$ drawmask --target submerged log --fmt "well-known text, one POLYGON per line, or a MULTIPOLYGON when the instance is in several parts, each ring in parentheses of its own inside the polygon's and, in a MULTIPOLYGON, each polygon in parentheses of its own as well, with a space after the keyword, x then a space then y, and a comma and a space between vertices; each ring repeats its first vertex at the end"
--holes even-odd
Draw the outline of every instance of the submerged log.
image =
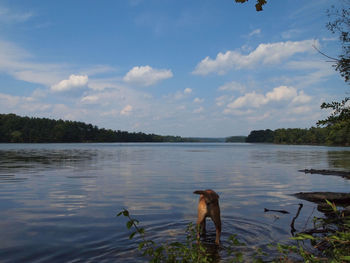
POLYGON ((350 179, 350 172, 346 171, 341 171, 329 170, 325 170, 309 169, 305 169, 303 170, 299 170, 299 172, 304 172, 306 174, 310 173, 311 174, 319 174, 324 175, 339 176, 348 179, 350 179))
POLYGON ((345 193, 325 192, 300 192, 292 195, 300 199, 320 204, 326 203, 325 200, 327 200, 331 202, 333 202, 337 205, 344 206, 349 206, 350 204, 350 193, 345 193))

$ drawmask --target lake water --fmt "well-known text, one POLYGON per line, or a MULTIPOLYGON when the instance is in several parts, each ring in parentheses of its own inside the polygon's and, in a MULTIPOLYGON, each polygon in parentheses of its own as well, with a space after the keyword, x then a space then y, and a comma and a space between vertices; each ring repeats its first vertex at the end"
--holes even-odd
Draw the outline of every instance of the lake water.
MULTIPOLYGON (((135 217, 140 220, 149 237, 159 242, 170 242, 176 240, 185 240, 185 230, 188 223, 196 221, 198 195, 193 194, 194 190, 212 188, 219 194, 223 225, 222 246, 227 245, 227 239, 232 234, 237 234, 239 239, 248 244, 248 250, 254 247, 266 248, 269 243, 289 241, 291 220, 295 216, 299 203, 305 204, 294 226, 298 230, 304 230, 312 217, 318 215, 314 204, 296 199, 292 194, 303 191, 330 191, 349 192, 350 181, 335 176, 311 175, 298 172, 299 169, 323 169, 350 170, 350 148, 307 146, 291 146, 256 144, 195 143, 191 144, 0 144, 0 262, 126 262, 145 261, 137 250, 137 242, 127 239, 130 233, 125 226, 126 219, 115 216, 125 207, 135 217), (288 210, 291 214, 264 213, 264 208, 288 210)), ((206 241, 209 247, 215 238, 214 225, 208 220, 208 235, 206 241)), ((228 259, 220 248, 217 252, 217 258, 228 259)))

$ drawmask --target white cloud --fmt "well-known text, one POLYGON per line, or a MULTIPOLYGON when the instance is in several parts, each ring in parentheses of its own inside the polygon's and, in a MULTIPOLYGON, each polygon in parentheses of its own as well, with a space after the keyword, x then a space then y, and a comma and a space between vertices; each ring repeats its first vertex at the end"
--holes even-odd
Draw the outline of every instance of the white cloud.
POLYGON ((218 88, 219 91, 235 91, 244 92, 245 90, 245 86, 237 82, 233 81, 232 82, 226 83, 218 88))
POLYGON ((13 76, 17 79, 32 83, 36 83, 47 86, 51 86, 59 81, 66 73, 66 66, 60 65, 59 64, 41 63, 33 62, 34 56, 25 50, 10 42, 0 41, 0 72, 13 76))
POLYGON ((184 90, 180 91, 178 91, 174 94, 170 94, 164 97, 166 97, 172 99, 179 100, 189 97, 189 95, 193 92, 191 88, 185 88, 184 90))
POLYGON ((285 31, 281 33, 282 38, 285 39, 290 39, 295 38, 301 34, 302 32, 301 30, 297 29, 291 29, 286 31, 285 31))
POLYGON ((203 100, 205 99, 196 97, 193 101, 195 103, 202 103, 205 101, 203 100))
POLYGON ((266 93, 266 97, 267 103, 270 101, 275 101, 288 100, 297 96, 297 91, 295 88, 291 87, 284 86, 281 86, 274 88, 273 91, 266 93))
POLYGON ((265 44, 261 44, 253 51, 246 55, 244 55, 236 51, 228 51, 224 53, 218 53, 215 59, 207 57, 198 64, 192 74, 201 75, 206 75, 210 73, 225 74, 229 70, 233 68, 237 70, 245 68, 252 68, 258 65, 277 64, 290 57, 298 53, 314 52, 313 45, 318 45, 318 42, 314 40, 305 40, 303 41, 298 41, 292 42, 292 41, 272 43, 265 44))
POLYGON ((32 97, 17 96, 1 93, 0 94, 0 112, 4 113, 9 112, 17 113, 20 114, 28 116, 29 113, 39 113, 46 112, 53 106, 51 105, 46 103, 42 103, 32 96, 32 97))
POLYGON ((97 95, 90 95, 83 97, 81 100, 81 102, 89 104, 93 104, 98 102, 99 98, 97 95))
POLYGON ((130 0, 128 1, 131 6, 136 6, 143 2, 143 0, 130 0))
POLYGON ((0 93, 0 99, 1 105, 9 108, 13 108, 17 106, 19 103, 21 99, 17 96, 13 96, 11 95, 0 93))
POLYGON ((223 106, 234 99, 234 96, 230 96, 224 95, 219 97, 218 97, 215 99, 216 105, 220 107, 223 106))
POLYGON ((90 76, 106 73, 115 72, 116 70, 115 68, 107 65, 95 65, 97 66, 90 67, 81 71, 82 74, 90 76))
POLYGON ((261 115, 251 116, 247 117, 248 120, 252 122, 262 121, 266 119, 271 117, 271 112, 266 112, 261 115))
POLYGON ((323 36, 322 41, 338 41, 338 38, 336 37, 330 37, 326 38, 328 37, 324 37, 323 36))
POLYGON ((59 92, 68 91, 74 89, 85 87, 88 83, 88 76, 86 75, 77 75, 71 74, 73 75, 70 75, 69 79, 63 80, 61 81, 57 84, 52 86, 51 89, 52 91, 59 92))
POLYGON ((171 70, 161 69, 154 69, 147 65, 145 66, 136 66, 131 69, 124 77, 123 79, 125 82, 139 85, 144 86, 150 86, 155 84, 163 80, 173 77, 171 70))
POLYGON ((312 97, 305 94, 304 93, 303 91, 300 91, 298 95, 298 96, 295 97, 292 101, 293 103, 298 104, 303 104, 307 103, 311 101, 312 97))
POLYGON ((295 114, 303 114, 307 113, 311 111, 311 107, 307 106, 297 106, 299 107, 295 107, 290 110, 290 113, 295 114))
POLYGON ((201 113, 205 110, 204 109, 203 107, 198 107, 200 108, 196 108, 193 112, 194 113, 198 113, 196 114, 201 113))
POLYGON ((126 105, 121 111, 120 114, 123 115, 130 115, 133 109, 134 108, 130 105, 126 105))
POLYGON ((247 116, 254 113, 254 111, 250 109, 246 110, 240 110, 227 108, 223 110, 223 113, 226 114, 232 114, 238 116, 247 116))
POLYGON ((192 93, 192 89, 190 88, 185 88, 184 90, 184 94, 191 94, 192 93))
MULTIPOLYGON (((62 86, 68 87, 70 82, 74 86, 74 78, 79 81, 77 77, 71 77, 72 79, 61 80, 69 75, 74 69, 68 64, 43 63, 35 62, 36 57, 24 49, 11 42, 3 41, 0 40, 0 73, 4 73, 13 77, 19 80, 51 87, 51 90, 57 89, 64 87, 62 86)), ((108 88, 116 88, 120 86, 121 78, 116 77, 112 78, 94 79, 90 80, 87 76, 96 75, 103 73, 113 72, 116 70, 112 67, 101 65, 96 66, 93 66, 86 69, 79 69, 79 71, 83 73, 79 76, 83 76, 80 80, 83 84, 85 80, 89 82, 89 88, 96 90, 102 90, 108 88)))
POLYGON ((274 102, 279 102, 283 101, 283 102, 288 104, 288 102, 295 103, 304 104, 310 101, 312 97, 305 95, 303 91, 298 92, 295 88, 291 87, 284 86, 280 86, 275 88, 271 91, 265 94, 259 94, 254 91, 246 94, 238 98, 232 102, 227 105, 227 108, 231 109, 248 108, 258 108, 269 103, 274 102))
POLYGON ((261 33, 261 29, 257 29, 253 30, 251 33, 250 32, 248 36, 251 37, 256 35, 260 35, 261 33))
POLYGON ((11 23, 15 23, 24 22, 28 20, 32 17, 33 17, 33 13, 29 12, 18 12, 14 11, 2 6, 0 6, 0 22, 11 23))
POLYGON ((252 93, 248 93, 243 96, 238 98, 231 103, 227 105, 228 108, 235 109, 245 107, 253 107, 258 108, 258 107, 267 103, 267 101, 266 97, 262 94, 258 94, 255 92, 250 92, 252 93))
POLYGON ((291 61, 285 64, 287 69, 297 70, 302 71, 302 75, 294 77, 293 80, 294 83, 298 82, 300 87, 308 87, 313 84, 323 82, 331 76, 333 75, 337 75, 337 73, 333 68, 331 63, 327 63, 323 60, 304 60, 302 61, 291 61))

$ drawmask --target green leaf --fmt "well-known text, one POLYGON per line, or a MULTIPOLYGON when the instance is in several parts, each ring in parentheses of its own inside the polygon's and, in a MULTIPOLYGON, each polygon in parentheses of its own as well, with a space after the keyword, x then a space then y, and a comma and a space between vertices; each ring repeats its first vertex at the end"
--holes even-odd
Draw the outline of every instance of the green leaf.
POLYGON ((136 231, 132 233, 131 233, 129 237, 129 239, 132 239, 137 232, 136 231))
POLYGON ((239 262, 243 262, 243 254, 241 252, 237 252, 239 253, 236 253, 236 258, 238 261, 239 262))
POLYGON ((350 261, 350 256, 342 256, 341 259, 343 260, 350 261))
POLYGON ((127 222, 126 225, 129 230, 133 225, 133 220, 131 220, 127 222))
POLYGON ((290 238, 293 240, 307 240, 305 239, 315 240, 315 239, 312 235, 306 234, 299 234, 295 237, 290 238))
POLYGON ((143 250, 141 249, 145 246, 146 242, 140 242, 138 248, 139 250, 143 250))
POLYGON ((182 243, 178 242, 174 242, 169 244, 171 245, 169 246, 180 247, 184 247, 182 243))

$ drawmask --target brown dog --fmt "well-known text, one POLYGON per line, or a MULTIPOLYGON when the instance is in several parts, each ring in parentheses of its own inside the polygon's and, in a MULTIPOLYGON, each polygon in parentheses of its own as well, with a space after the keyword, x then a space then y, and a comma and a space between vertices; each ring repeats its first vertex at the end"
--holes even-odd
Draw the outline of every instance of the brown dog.
POLYGON ((219 195, 212 190, 208 189, 209 190, 200 190, 194 191, 194 194, 200 194, 198 206, 198 215, 197 224, 198 232, 197 236, 199 240, 200 233, 205 233, 206 223, 206 217, 210 217, 213 221, 215 225, 216 229, 216 238, 215 242, 218 246, 220 242, 221 228, 220 208, 218 198, 219 200, 219 195))

